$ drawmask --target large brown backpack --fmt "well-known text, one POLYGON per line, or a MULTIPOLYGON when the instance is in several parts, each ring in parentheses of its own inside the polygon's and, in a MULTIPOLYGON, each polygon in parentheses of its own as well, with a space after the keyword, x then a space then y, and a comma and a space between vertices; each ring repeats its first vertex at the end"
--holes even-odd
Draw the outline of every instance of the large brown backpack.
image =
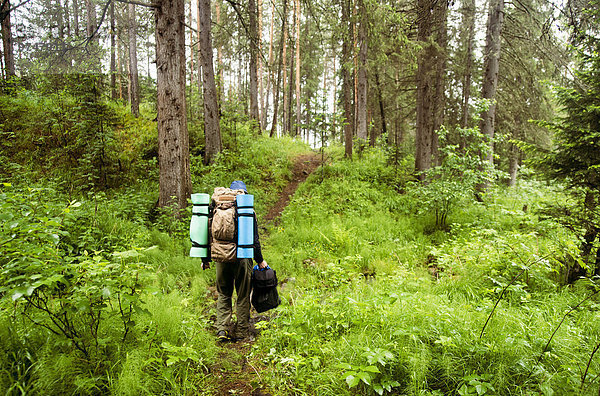
POLYGON ((211 248, 211 257, 213 261, 225 263, 232 262, 237 259, 237 221, 236 196, 240 194, 244 194, 245 190, 232 190, 228 188, 220 187, 216 187, 212 196, 213 210, 212 220, 209 225, 211 240, 210 246, 211 248))

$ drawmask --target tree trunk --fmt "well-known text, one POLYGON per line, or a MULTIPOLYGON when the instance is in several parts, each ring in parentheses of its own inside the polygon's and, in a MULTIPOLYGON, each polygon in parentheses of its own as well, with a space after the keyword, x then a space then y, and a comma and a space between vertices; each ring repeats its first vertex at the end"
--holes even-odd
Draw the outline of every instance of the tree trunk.
POLYGON ((437 132, 444 123, 445 107, 446 101, 445 90, 446 60, 447 38, 447 25, 448 1, 440 1, 434 9, 435 38, 436 40, 436 64, 434 84, 435 88, 433 119, 432 140, 432 164, 435 166, 439 165, 438 146, 438 136, 437 132))
POLYGON ((300 0, 295 0, 296 14, 296 60, 295 73, 296 111, 296 130, 295 134, 296 136, 300 135, 301 114, 300 97, 301 92, 300 81, 301 62, 300 55, 300 11, 301 13, 300 4, 300 0))
POLYGON ((516 184, 517 177, 519 166, 519 150, 517 146, 513 144, 510 144, 509 161, 509 179, 508 186, 513 188, 516 184))
POLYGON ((352 49, 353 45, 352 38, 352 24, 350 20, 350 8, 351 0, 341 0, 342 12, 342 29, 343 35, 341 68, 342 72, 342 94, 344 118, 344 123, 345 157, 351 159, 353 147, 353 134, 352 121, 353 117, 352 110, 352 92, 353 86, 351 70, 352 64, 352 49))
POLYGON ((473 44, 475 36, 475 10, 476 12, 475 0, 465 0, 463 7, 463 12, 462 25, 464 30, 460 33, 467 35, 463 41, 466 41, 465 66, 465 71, 463 76, 462 99, 462 107, 461 128, 467 128, 469 124, 469 111, 471 87, 473 56, 473 44))
POLYGON ((0 14, 2 18, 1 27, 3 43, 3 49, 5 73, 6 78, 8 78, 16 75, 15 66, 14 48, 11 24, 10 11, 11 5, 9 0, 3 2, 0 10, 0 14))
POLYGON ((64 18, 67 37, 71 37, 71 25, 70 18, 69 5, 69 1, 65 0, 64 7, 62 8, 62 12, 64 12, 64 18))
POLYGON ((493 146, 496 100, 496 92, 498 80, 500 52, 501 46, 501 33, 503 25, 504 15, 504 0, 491 0, 490 5, 487 25, 486 42, 484 53, 484 71, 482 91, 482 98, 490 100, 490 105, 488 110, 483 112, 481 116, 480 127, 481 133, 488 138, 490 147, 487 159, 493 165, 493 146))
MULTIPOLYGON (((217 49, 217 73, 218 77, 217 82, 218 92, 218 102, 219 106, 225 100, 224 85, 225 84, 224 79, 223 54, 223 48, 220 42, 217 49)), ((217 21, 217 25, 221 26, 221 0, 217 0, 215 4, 216 15, 217 21)), ((200 34, 199 32, 198 40, 200 40, 200 34)))
POLYGON ((425 177, 424 172, 436 164, 437 160, 438 141, 436 132, 440 125, 443 118, 444 99, 443 101, 445 63, 444 52, 446 28, 447 1, 438 2, 434 0, 417 0, 418 24, 417 40, 424 46, 418 56, 417 75, 416 74, 417 90, 416 96, 417 104, 417 111, 415 146, 415 170, 422 181, 425 177))
POLYGON ((185 19, 184 0, 161 0, 156 5, 155 11, 156 33, 157 99, 157 109, 159 168, 159 206, 163 207, 175 202, 180 209, 184 208, 191 193, 191 186, 189 144, 186 115, 185 84, 186 61, 185 56, 185 19))
POLYGON ((359 140, 366 142, 368 138, 367 111, 367 96, 368 86, 366 65, 367 61, 367 44, 367 16, 363 0, 359 0, 358 4, 360 17, 358 32, 358 40, 359 48, 358 61, 358 74, 357 101, 357 136, 359 140))
POLYGON ((220 119, 217 92, 215 81, 213 63, 213 52, 211 34, 211 13, 210 0, 199 0, 200 18, 199 17, 200 31, 200 62, 202 66, 202 71, 205 133, 206 145, 206 152, 204 160, 205 164, 209 164, 213 162, 216 156, 222 149, 222 145, 220 127, 220 119))
POLYGON ((87 47, 91 50, 91 58, 93 61, 92 69, 95 73, 100 74, 102 73, 101 58, 100 52, 101 50, 100 46, 99 35, 97 31, 97 19, 96 8, 94 0, 85 0, 86 11, 87 15, 86 22, 86 27, 87 39, 90 40, 89 44, 94 44, 87 47))
POLYGON ((266 96, 265 103, 263 109, 262 118, 262 122, 263 128, 266 128, 269 105, 269 96, 273 79, 273 40, 274 18, 275 10, 274 6, 271 12, 271 16, 269 32, 269 54, 267 70, 267 75, 266 96))
POLYGON ((284 36, 283 59, 282 63, 283 73, 283 134, 286 135, 289 133, 288 125, 289 109, 288 101, 289 91, 288 77, 287 68, 287 54, 288 38, 289 38, 287 26, 284 32, 284 36))
POLYGON ((265 128, 265 124, 263 121, 263 116, 265 105, 264 101, 265 99, 264 95, 265 93, 264 88, 263 65, 263 48, 262 44, 263 14, 263 4, 262 0, 258 0, 257 3, 258 10, 257 11, 258 20, 257 41, 257 46, 258 54, 257 58, 258 76, 258 85, 259 107, 259 123, 261 130, 265 128))
POLYGON ((337 136, 337 127, 336 123, 337 113, 337 80, 336 61, 336 57, 332 55, 333 69, 333 99, 334 97, 333 104, 333 113, 332 111, 333 116, 331 122, 331 128, 334 136, 337 136))
POLYGON ((64 42, 64 31, 65 29, 63 15, 63 8, 60 0, 56 0, 56 4, 57 8, 56 12, 57 18, 57 30, 58 36, 61 42, 64 42))
POLYGON ((123 58, 121 42, 119 33, 120 29, 116 29, 116 55, 117 59, 116 60, 117 79, 117 83, 118 99, 123 100, 123 72, 122 58, 123 58))
POLYGON ((379 107, 381 119, 381 123, 382 125, 381 130, 383 134, 387 134, 387 129, 385 113, 383 99, 382 90, 379 77, 379 73, 377 71, 375 74, 375 81, 377 85, 378 97, 379 107))
POLYGON ((75 37, 79 37, 80 36, 79 25, 79 9, 77 0, 73 0, 72 5, 73 3, 73 14, 74 22, 73 20, 74 29, 74 33, 75 37))
MULTIPOLYGON (((194 81, 195 63, 194 58, 195 60, 195 51, 194 53, 195 46, 193 45, 194 39, 194 31, 190 27, 189 31, 190 45, 190 90, 194 85, 194 81)), ((189 15, 188 13, 189 19, 189 27, 193 26, 193 5, 190 1, 189 15)), ((190 102, 192 96, 190 94, 190 102)), ((190 104, 190 108, 194 105, 190 104)), ((194 113, 192 110, 192 114, 194 113)))
POLYGON ((294 46, 293 38, 290 38, 290 52, 289 59, 290 63, 289 68, 287 96, 287 100, 284 106, 284 115, 287 115, 284 134, 288 135, 293 136, 292 128, 293 114, 292 109, 294 78, 295 59, 292 53, 294 49, 293 44, 294 46))
POLYGON ((272 137, 276 134, 277 128, 277 121, 279 105, 279 94, 281 83, 281 79, 282 71, 285 67, 285 61, 286 49, 285 49, 287 37, 286 30, 287 32, 287 0, 283 0, 283 8, 282 25, 280 42, 279 55, 278 69, 277 76, 277 80, 275 85, 274 104, 273 122, 272 123, 270 135, 272 137))
MULTIPOLYGON (((138 72, 137 49, 137 29, 135 5, 130 3, 128 6, 128 34, 129 54, 130 86, 131 111, 135 118, 139 116, 139 111, 140 93, 138 72)), ((185 80, 185 73, 184 75, 184 82, 185 80)), ((185 81, 184 86, 185 88, 185 81)))
POLYGON ((87 13, 86 25, 86 29, 87 37, 90 38, 93 36, 97 26, 97 16, 96 12, 95 5, 92 0, 85 0, 86 11, 87 13))
POLYGON ((249 18, 250 64, 249 70, 250 74, 249 78, 250 82, 249 92, 250 102, 250 119, 255 122, 260 130, 259 106, 258 101, 258 33, 257 10, 255 0, 248 0, 249 18))
POLYGON ((116 80, 116 24, 115 17, 114 2, 111 2, 110 7, 110 58, 110 81, 111 99, 116 100, 117 99, 116 80))

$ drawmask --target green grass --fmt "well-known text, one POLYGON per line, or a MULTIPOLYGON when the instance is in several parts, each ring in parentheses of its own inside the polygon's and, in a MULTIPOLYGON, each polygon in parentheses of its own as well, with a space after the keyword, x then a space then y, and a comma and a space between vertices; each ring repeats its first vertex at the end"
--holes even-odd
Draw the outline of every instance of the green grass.
MULTIPOLYGON (((247 357, 238 351, 225 351, 217 345, 212 330, 214 270, 202 271, 198 260, 187 257, 189 217, 179 221, 152 210, 158 191, 152 179, 93 196, 65 197, 59 187, 30 192, 21 181, 2 190, 12 201, 3 203, 4 213, 27 213, 29 202, 44 197, 45 210, 13 226, 20 232, 21 253, 4 248, 7 255, 43 262, 48 251, 60 262, 81 258, 84 252, 130 269, 140 268, 139 304, 125 341, 121 339, 123 325, 115 295, 106 300, 101 323, 98 353, 91 362, 85 362, 69 341, 27 321, 7 294, 0 307, 0 389, 14 393, 73 394, 218 394, 223 378, 237 376, 243 358, 258 371, 251 386, 279 395, 330 395, 387 393, 409 395, 499 394, 504 395, 577 395, 592 351, 600 341, 597 297, 592 298, 568 315, 545 352, 545 346, 566 313, 593 292, 590 282, 563 287, 563 263, 577 253, 578 241, 564 229, 539 214, 545 203, 565 200, 561 190, 532 180, 522 181, 516 189, 494 188, 485 197, 485 203, 459 202, 448 218, 448 230, 437 230, 433 214, 419 213, 408 165, 388 166, 385 153, 370 149, 352 161, 344 160, 339 146, 328 149, 329 164, 309 177, 298 190, 276 226, 272 224, 262 238, 265 258, 278 273, 282 305, 270 313, 272 319, 259 323, 262 332, 247 357), (47 247, 57 229, 61 231, 59 247, 47 247), (63 211, 73 199, 81 203, 63 211), (26 237, 28 226, 37 238, 26 237)), ((214 165, 204 167, 196 157, 192 163, 194 192, 208 192, 235 179, 244 179, 256 197, 259 220, 278 196, 291 174, 291 159, 309 148, 291 139, 248 138, 251 130, 240 126, 236 151, 225 152, 214 165)), ((582 394, 597 394, 600 362, 596 356, 591 362, 582 394)))
MULTIPOLYGON (((300 188, 283 215, 281 225, 271 232, 265 254, 285 282, 282 292, 284 302, 261 335, 252 356, 266 368, 261 378, 276 394, 374 394, 385 381, 397 380, 392 393, 415 395, 430 394, 496 394, 577 394, 589 356, 600 339, 600 327, 595 319, 597 304, 592 302, 568 316, 543 354, 543 349, 566 312, 592 292, 584 286, 573 290, 559 286, 561 263, 566 250, 575 248, 573 237, 551 221, 540 221, 535 212, 546 202, 562 199, 559 192, 533 182, 524 182, 516 189, 497 189, 488 194, 484 205, 464 203, 449 218, 450 232, 433 231, 433 217, 416 215, 416 202, 408 202, 388 186, 402 183, 402 176, 393 179, 386 175, 384 157, 373 151, 357 161, 336 161, 324 171, 324 180, 316 173, 300 188), (525 267, 523 275, 504 293, 480 340, 481 331, 504 287, 525 267), (363 372, 368 380, 350 388, 351 376, 368 366, 376 366, 378 373, 363 372), (384 364, 372 359, 378 353, 388 352, 390 357, 384 364)), ((593 359, 586 382, 594 381, 588 390, 597 389, 600 364, 593 359)))

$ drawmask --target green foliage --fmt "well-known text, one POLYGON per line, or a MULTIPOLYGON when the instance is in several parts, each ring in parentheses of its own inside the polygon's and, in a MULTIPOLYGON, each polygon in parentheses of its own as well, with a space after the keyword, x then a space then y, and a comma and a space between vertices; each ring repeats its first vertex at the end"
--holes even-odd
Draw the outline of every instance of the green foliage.
POLYGON ((12 162, 45 177, 53 176, 59 178, 67 191, 94 188, 104 188, 122 185, 123 181, 131 181, 142 175, 147 175, 141 156, 154 150, 146 147, 155 133, 155 124, 141 117, 137 119, 123 111, 124 107, 108 102, 103 95, 103 81, 91 75, 74 74, 41 76, 35 80, 34 90, 20 90, 13 96, 4 95, 0 96, 1 152, 10 160, 2 163, 2 171, 10 176, 17 176, 17 169, 11 169, 12 162))
MULTIPOLYGON (((301 186, 269 239, 265 254, 282 281, 282 304, 269 322, 264 324, 251 358, 265 368, 261 371, 262 384, 277 394, 432 394, 577 393, 582 380, 570 370, 588 360, 600 330, 595 320, 597 300, 586 301, 584 309, 572 311, 559 328, 546 352, 542 352, 565 313, 590 294, 584 286, 578 290, 560 289, 562 258, 576 250, 576 239, 550 219, 540 220, 535 213, 548 202, 563 199, 561 189, 551 189, 539 182, 525 180, 515 189, 489 188, 484 204, 473 205, 469 200, 459 201, 449 232, 424 234, 429 219, 413 217, 418 203, 386 186, 395 185, 402 191, 403 177, 387 166, 384 154, 373 151, 352 162, 336 161, 323 169, 324 179, 315 173, 301 186)), ((595 374, 600 368, 598 361, 590 361, 595 374)), ((593 379, 590 389, 599 383, 593 379)))
MULTIPOLYGON (((593 34, 582 41, 576 49, 579 56, 575 79, 570 86, 557 88, 557 95, 565 115, 552 123, 538 123, 547 126, 555 135, 553 151, 546 151, 541 165, 550 176, 566 182, 574 199, 574 204, 551 207, 548 213, 557 218, 568 228, 572 230, 581 240, 580 253, 583 262, 566 263, 573 268, 567 279, 570 283, 592 271, 596 275, 600 275, 600 256, 598 248, 600 233, 600 217, 598 211, 600 203, 600 111, 598 104, 600 97, 600 80, 597 71, 600 66, 600 57, 598 53, 600 42, 593 34)), ((598 8, 593 8, 589 13, 598 16, 598 8)))
POLYGON ((401 386, 399 382, 391 379, 389 375, 382 372, 387 364, 395 360, 393 353, 387 350, 379 348, 372 350, 367 347, 361 356, 366 360, 366 365, 356 366, 346 363, 339 364, 339 368, 346 370, 343 375, 349 388, 353 388, 362 383, 380 395, 386 392, 391 392, 392 388, 401 386))
POLYGON ((493 179, 493 169, 487 158, 490 148, 489 142, 480 132, 478 128, 457 128, 456 133, 459 137, 459 141, 463 142, 468 141, 467 145, 453 144, 449 143, 449 131, 443 127, 438 132, 440 148, 440 158, 441 164, 428 170, 422 183, 412 183, 411 188, 412 199, 421 203, 418 210, 420 214, 435 213, 435 226, 439 229, 446 229, 448 215, 452 213, 462 200, 469 199, 474 201, 477 189, 484 185, 488 185, 493 179))

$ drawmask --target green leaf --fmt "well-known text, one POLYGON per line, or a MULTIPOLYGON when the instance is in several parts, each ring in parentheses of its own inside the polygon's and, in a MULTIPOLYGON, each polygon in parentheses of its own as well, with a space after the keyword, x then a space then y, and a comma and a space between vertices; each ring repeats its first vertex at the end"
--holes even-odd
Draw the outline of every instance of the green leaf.
POLYGON ((486 393, 486 389, 484 385, 483 387, 483 384, 479 383, 481 384, 476 385, 475 388, 478 394, 478 395, 482 395, 486 393))
POLYGON ((352 388, 358 385, 360 381, 360 379, 353 375, 348 375, 345 380, 349 387, 350 388, 352 388))
POLYGON ((370 386, 371 384, 371 375, 370 373, 361 371, 357 373, 357 377, 361 380, 366 384, 370 386))
POLYGON ((370 365, 372 366, 361 366, 361 370, 365 372, 374 373, 380 373, 380 371, 376 366, 370 365))
POLYGON ((15 291, 12 296, 12 301, 16 301, 24 295, 24 291, 18 290, 20 291, 15 291))
POLYGON ((384 390, 382 386, 379 384, 374 383, 372 387, 374 391, 380 395, 383 395, 384 390))

